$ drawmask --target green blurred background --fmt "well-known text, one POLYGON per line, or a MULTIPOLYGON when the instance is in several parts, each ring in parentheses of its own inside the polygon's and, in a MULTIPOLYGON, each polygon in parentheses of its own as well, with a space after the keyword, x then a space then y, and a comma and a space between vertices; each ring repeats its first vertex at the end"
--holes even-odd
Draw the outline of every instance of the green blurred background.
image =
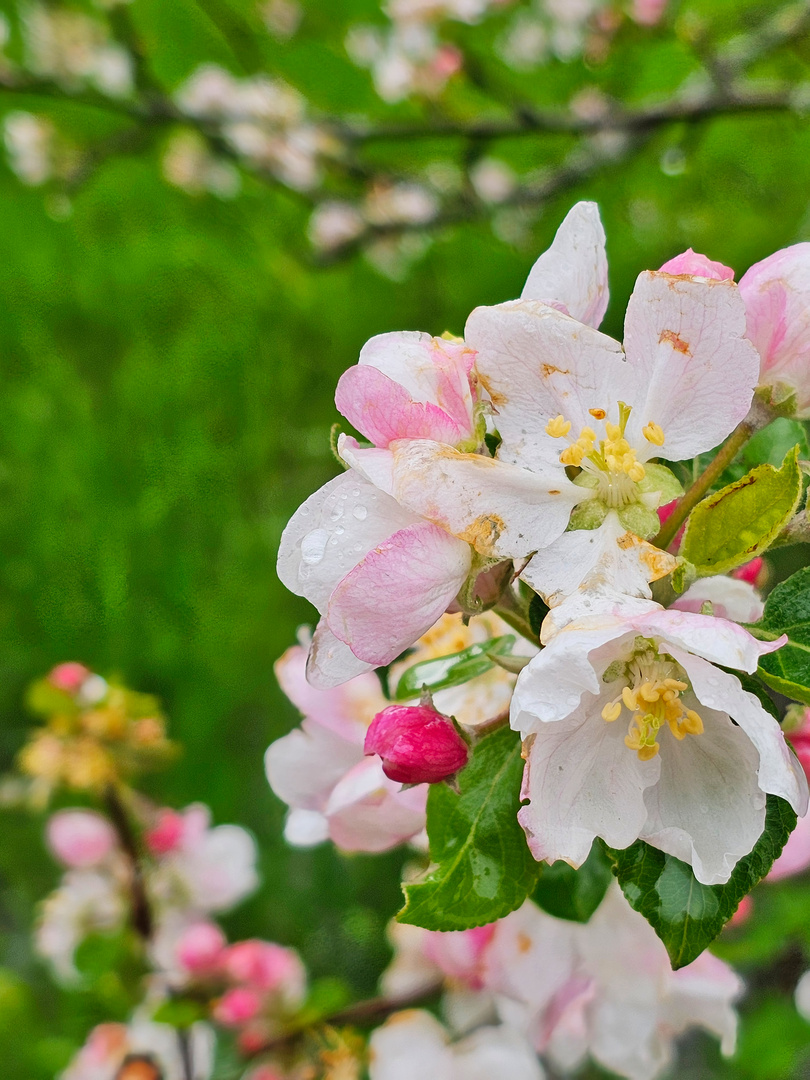
MULTIPOLYGON (((545 206, 519 247, 503 243, 485 220, 441 232, 403 280, 386 279, 359 255, 325 268, 314 265, 305 240, 309 209, 296 195, 247 176, 239 198, 191 197, 164 183, 159 172, 162 132, 136 153, 109 159, 70 195, 70 212, 47 191, 24 188, 6 166, 0 167, 0 772, 10 769, 30 722, 22 704, 26 685, 58 661, 77 660, 161 698, 184 753, 176 767, 148 782, 150 792, 172 806, 205 800, 218 822, 238 822, 253 830, 261 847, 262 890, 224 921, 232 936, 260 935, 297 946, 315 975, 348 976, 354 993, 372 993, 386 954, 382 928, 398 906, 400 855, 342 857, 330 848, 294 853, 282 841, 283 808, 265 783, 261 755, 297 719, 275 684, 272 665, 313 611, 282 588, 273 571, 280 532, 296 505, 337 471, 329 450, 334 384, 370 335, 395 328, 461 332, 471 307, 518 296, 526 272, 576 198, 598 199, 608 235, 612 299, 605 330, 620 336, 622 314, 636 274, 691 246, 741 271, 776 248, 810 237, 810 127, 800 113, 712 119, 659 132, 632 162, 619 162, 545 206)), ((285 44, 246 34, 249 3, 132 0, 131 17, 146 41, 153 73, 170 90, 206 59, 241 73, 264 69, 282 75, 329 112, 428 117, 431 109, 411 103, 386 110, 342 49, 346 28, 357 20, 381 20, 378 3, 311 0, 297 36, 285 44)), ((42 843, 42 818, 7 808, 0 816, 0 1034, 3 1077, 45 1078, 62 1068, 93 1022, 116 1017, 123 998, 113 979, 70 994, 56 989, 31 951, 30 936, 35 904, 59 879, 42 843)), ((603 65, 554 62, 529 74, 497 69, 505 96, 518 91, 538 103, 565 101, 580 87, 595 85, 630 102, 665 95, 701 65, 669 25, 651 32, 628 26, 603 65)), ((683 1075, 795 1076, 810 1030, 778 994, 757 1022, 765 1033, 741 1061, 723 1070, 699 1048, 683 1075)), ((706 0, 677 8, 678 19, 696 11, 727 37, 775 5, 706 0)), ((451 139, 416 145, 382 144, 372 152, 383 166, 399 160, 412 171, 462 152, 451 139)), ((565 137, 512 139, 490 149, 520 171, 555 159, 565 137)), ((753 70, 802 83, 810 77, 810 47, 805 38, 753 70)), ((99 112, 55 104, 47 108, 76 131, 103 132, 118 122, 99 112)), ((450 112, 474 116, 480 91, 462 79, 448 90, 450 112)), ((493 29, 453 25, 452 33, 484 61, 493 29)), ((32 108, 30 97, 5 93, 0 106, 32 108)), ((789 910, 810 910, 803 893, 789 910)))

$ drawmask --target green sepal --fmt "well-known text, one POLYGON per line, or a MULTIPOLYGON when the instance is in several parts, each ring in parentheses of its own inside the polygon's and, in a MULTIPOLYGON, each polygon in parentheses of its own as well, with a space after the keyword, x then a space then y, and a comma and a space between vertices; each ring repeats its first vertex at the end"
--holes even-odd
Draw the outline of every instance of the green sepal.
POLYGON ((533 901, 547 913, 561 919, 583 923, 587 922, 599 906, 613 877, 611 862, 600 845, 595 842, 587 859, 577 870, 562 860, 542 867, 541 874, 532 896, 533 901))
POLYGON ((678 564, 672 573, 671 578, 672 587, 675 593, 679 595, 686 591, 689 587, 697 578, 697 571, 694 564, 679 556, 678 564))
POLYGON ((465 683, 491 669, 495 665, 491 655, 509 655, 516 641, 516 636, 510 634, 477 643, 457 653, 417 663, 405 671, 400 678, 393 696, 394 701, 404 701, 419 697, 424 688, 434 692, 465 683))
POLYGON ((569 519, 568 530, 594 530, 601 526, 607 516, 608 508, 604 503, 595 498, 590 498, 578 504, 573 510, 569 519))
POLYGON ((207 1018, 210 1010, 206 1007, 204 1003, 187 998, 174 998, 162 1002, 153 1015, 152 1019, 156 1022, 170 1025, 181 1030, 188 1029, 198 1022, 207 1018))
POLYGON ((665 945, 674 970, 683 967, 694 961, 717 936, 736 910, 740 902, 769 871, 796 824, 796 815, 786 801, 768 794, 764 830, 752 851, 738 862, 727 884, 708 886, 697 881, 689 865, 641 841, 622 851, 604 847, 613 864, 613 871, 631 907, 645 917, 665 945))
POLYGON ((805 567, 775 587, 766 600, 762 620, 748 629, 757 637, 764 640, 775 640, 786 633, 789 641, 779 649, 760 658, 757 674, 770 688, 810 706, 810 567, 805 567))
POLYGON ((637 482, 637 489, 643 494, 659 492, 659 506, 665 505, 684 494, 683 486, 670 468, 658 463, 648 462, 644 463, 645 475, 643 479, 637 482))
POLYGON ((491 923, 519 907, 534 888, 541 868, 531 855, 516 815, 521 805, 520 791, 523 768, 520 737, 508 728, 502 728, 485 737, 476 746, 470 763, 458 774, 458 794, 444 784, 433 784, 428 797, 427 826, 432 864, 421 881, 403 884, 407 904, 397 915, 398 921, 434 930, 461 930, 491 923))
POLYGON ((802 492, 802 480, 798 462, 799 446, 787 453, 779 470, 768 464, 758 466, 738 480, 705 499, 694 508, 688 519, 680 551, 681 555, 695 565, 698 577, 725 573, 763 553, 776 538, 795 512, 802 492))
POLYGON ((648 508, 641 503, 632 503, 618 510, 618 518, 625 529, 646 540, 652 539, 659 532, 661 525, 657 512, 648 508))

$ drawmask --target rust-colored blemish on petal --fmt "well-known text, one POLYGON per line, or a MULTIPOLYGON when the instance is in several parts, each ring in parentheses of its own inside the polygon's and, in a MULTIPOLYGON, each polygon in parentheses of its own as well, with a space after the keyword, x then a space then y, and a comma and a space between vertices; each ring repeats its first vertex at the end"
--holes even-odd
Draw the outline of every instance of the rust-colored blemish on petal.
POLYGON ((530 951, 532 945, 532 941, 528 934, 521 932, 516 937, 516 944, 519 953, 524 954, 530 951))
POLYGON ((558 489, 550 489, 548 492, 549 495, 558 495, 562 492, 558 489))
POLYGON ((534 742, 536 738, 536 733, 532 733, 523 740, 521 748, 521 757, 528 762, 534 742))
POLYGON ((566 375, 570 373, 570 369, 562 369, 554 365, 548 364, 541 364, 541 370, 543 377, 547 378, 556 373, 566 375))
POLYGON ((674 350, 688 356, 692 355, 690 347, 675 331, 669 330, 663 330, 659 339, 659 343, 668 342, 674 350))
POLYGON ((498 407, 508 403, 508 398, 503 393, 492 388, 489 378, 479 371, 478 373, 478 380, 489 396, 494 406, 498 407))
POLYGON ((677 565, 677 559, 669 553, 650 544, 631 532, 627 532, 621 536, 616 541, 620 549, 624 551, 637 547, 639 560, 647 567, 650 581, 654 581, 665 576, 673 571, 677 565))
POLYGON ((487 556, 494 556, 494 546, 506 527, 502 518, 495 514, 480 515, 465 531, 459 534, 459 538, 470 544, 481 554, 487 556))

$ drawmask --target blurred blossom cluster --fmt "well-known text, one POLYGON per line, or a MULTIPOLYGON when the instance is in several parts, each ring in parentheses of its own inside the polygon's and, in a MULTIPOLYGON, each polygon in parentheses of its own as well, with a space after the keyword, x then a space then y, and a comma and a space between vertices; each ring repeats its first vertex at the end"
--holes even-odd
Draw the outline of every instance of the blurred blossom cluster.
POLYGON ((32 686, 28 699, 30 709, 44 718, 45 724, 35 730, 19 755, 20 770, 31 780, 26 796, 35 802, 46 803, 54 790, 62 785, 74 790, 100 791, 107 785, 143 769, 159 766, 172 758, 177 750, 165 736, 165 722, 155 699, 107 681, 79 663, 63 663, 54 668, 47 677, 32 686))
POLYGON ((102 93, 114 97, 124 97, 131 93, 133 86, 133 64, 131 56, 124 47, 112 40, 107 24, 101 20, 71 9, 34 4, 28 8, 24 25, 27 62, 32 72, 39 76, 51 78, 69 89, 88 84, 102 93))

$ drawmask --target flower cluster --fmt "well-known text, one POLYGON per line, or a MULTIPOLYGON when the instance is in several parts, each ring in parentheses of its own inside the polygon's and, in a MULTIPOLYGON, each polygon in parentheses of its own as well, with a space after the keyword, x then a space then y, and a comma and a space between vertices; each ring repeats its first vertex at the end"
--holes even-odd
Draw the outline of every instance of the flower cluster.
POLYGON ((46 725, 36 730, 19 755, 20 768, 31 780, 30 799, 45 803, 55 788, 63 785, 75 790, 100 791, 106 786, 143 769, 159 766, 172 758, 176 750, 166 738, 165 723, 155 699, 107 681, 78 662, 58 664, 44 679, 32 685, 28 700, 30 709, 46 718, 46 725))
POLYGON ((588 924, 578 924, 553 918, 530 901, 498 923, 474 930, 440 933, 395 923, 390 930, 396 956, 381 980, 384 992, 396 997, 440 984, 444 989, 442 1010, 448 1031, 423 1010, 396 1014, 371 1038, 371 1080, 390 1080, 406 1059, 414 1073, 420 1065, 431 1075, 476 1077, 512 1076, 534 1080, 543 1077, 536 1055, 540 1053, 559 1074, 576 1071, 588 1056, 608 1071, 637 1080, 653 1080, 671 1063, 675 1037, 697 1026, 719 1037, 724 1054, 733 1052, 738 1021, 732 1004, 742 995, 742 982, 727 965, 707 953, 676 973, 671 970, 665 949, 645 920, 626 905, 617 886, 612 886, 588 924))
POLYGON ((724 883, 764 830, 766 794, 781 796, 802 816, 808 804, 807 782, 776 721, 731 671, 749 673, 785 639, 763 640, 703 605, 719 594, 734 607, 733 589, 745 584, 720 578, 694 611, 689 593, 677 610, 653 601, 649 585, 677 567, 673 555, 651 543, 660 528, 658 511, 683 492, 669 463, 696 457, 722 442, 750 414, 755 388, 772 399, 790 396, 791 357, 803 355, 784 303, 786 252, 752 269, 737 288, 730 270, 691 252, 639 277, 628 305, 624 346, 597 331, 609 301, 603 231, 595 205, 582 202, 569 213, 550 249, 535 262, 520 299, 472 311, 462 339, 407 332, 383 334, 364 345, 358 365, 340 377, 336 406, 366 441, 341 434, 337 446, 347 469, 299 508, 282 536, 278 567, 283 582, 317 606, 321 617, 308 651, 307 679, 323 691, 393 662, 455 605, 472 617, 486 605, 487 581, 496 573, 496 602, 512 610, 521 603, 516 576, 551 607, 540 634, 543 647, 520 671, 511 705, 511 725, 522 736, 526 761, 521 822, 536 859, 582 864, 596 836, 619 849, 640 839, 689 863, 704 884, 724 883))

